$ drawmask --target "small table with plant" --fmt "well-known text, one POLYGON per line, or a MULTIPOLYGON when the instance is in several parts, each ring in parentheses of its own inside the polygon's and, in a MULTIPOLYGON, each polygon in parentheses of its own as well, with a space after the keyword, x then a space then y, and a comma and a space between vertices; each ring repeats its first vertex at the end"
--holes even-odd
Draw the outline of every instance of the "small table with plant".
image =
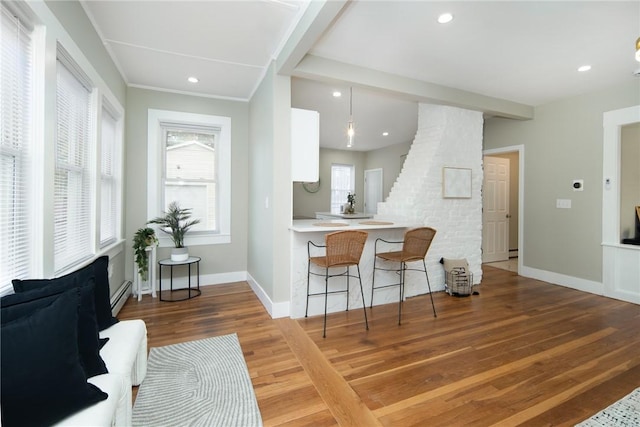
POLYGON ((199 263, 201 259, 200 257, 191 256, 183 261, 174 261, 169 258, 158 261, 159 267, 159 297, 160 301, 168 301, 172 302, 179 301, 183 301, 201 295, 200 284, 199 263), (173 289, 173 268, 176 266, 181 266, 185 264, 188 268, 188 288, 173 289), (186 296, 177 298, 173 297, 170 299, 163 299, 162 294, 162 266, 170 268, 170 292, 173 296, 174 292, 186 293, 186 296), (191 271, 191 265, 195 263, 196 269, 197 288, 192 288, 191 271))

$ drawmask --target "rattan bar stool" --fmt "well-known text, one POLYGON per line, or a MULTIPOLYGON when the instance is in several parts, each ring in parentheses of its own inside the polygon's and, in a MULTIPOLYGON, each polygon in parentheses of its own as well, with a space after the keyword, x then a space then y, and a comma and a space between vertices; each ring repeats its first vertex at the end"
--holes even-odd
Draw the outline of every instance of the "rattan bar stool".
POLYGON ((359 267, 359 263, 361 256, 368 234, 367 232, 356 230, 347 230, 325 234, 325 245, 317 245, 310 241, 308 243, 308 262, 307 295, 305 317, 308 315, 309 297, 312 296, 324 295, 325 299, 323 333, 323 338, 326 337, 326 329, 327 307, 328 294, 339 293, 347 293, 347 312, 349 308, 349 278, 353 277, 359 280, 364 312, 366 330, 369 330, 365 303, 362 284, 359 267), (325 280, 325 287, 324 292, 314 293, 310 293, 310 275, 324 276, 325 280), (346 277, 346 289, 342 289, 333 291, 329 291, 329 277, 346 277), (325 248, 325 256, 311 256, 312 247, 319 248, 325 248), (338 274, 329 274, 329 269, 336 267, 346 267, 345 271, 338 274), (312 272, 312 264, 316 266, 324 269, 324 273, 312 272), (351 275, 349 268, 355 265, 357 272, 357 276, 351 275))
POLYGON ((436 233, 435 229, 428 227, 422 227, 409 230, 405 232, 403 241, 390 241, 378 238, 375 243, 375 250, 373 276, 372 282, 371 309, 373 305, 374 290, 394 286, 399 286, 398 324, 401 325, 401 317, 402 303, 404 299, 405 274, 407 270, 418 271, 423 271, 425 274, 433 311, 434 317, 437 317, 427 271, 425 259, 427 252, 436 233), (388 284, 376 287, 375 282, 376 270, 393 271, 399 273, 399 283, 388 284), (378 243, 383 244, 398 244, 402 243, 402 250, 398 251, 384 252, 378 252, 378 243), (379 258, 386 261, 395 262, 400 264, 399 268, 385 268, 377 266, 376 262, 379 258), (406 263, 422 261, 422 268, 408 268, 406 263))

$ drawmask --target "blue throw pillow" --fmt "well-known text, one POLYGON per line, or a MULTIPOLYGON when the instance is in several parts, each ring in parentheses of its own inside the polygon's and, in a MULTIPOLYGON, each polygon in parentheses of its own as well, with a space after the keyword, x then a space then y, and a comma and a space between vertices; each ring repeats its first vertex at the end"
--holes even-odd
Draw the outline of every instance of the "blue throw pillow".
MULTIPOLYGON (((99 353, 101 347, 94 306, 94 283, 80 287, 71 287, 79 296, 77 329, 78 333, 78 339, 77 343, 80 356, 80 361, 87 377, 108 373, 105 363, 99 353)), ((65 291, 54 286, 47 286, 24 292, 5 296, 0 299, 0 324, 4 324, 31 314, 36 310, 49 305, 65 291)))
POLYGON ((77 292, 72 290, 61 295, 49 305, 34 312, 30 315, 2 325, 0 331, 0 367, 2 374, 0 378, 0 404, 2 408, 2 427, 18 426, 22 427, 51 425, 76 412, 107 398, 107 394, 87 381, 79 359, 76 328, 78 299, 77 292))
POLYGON ((110 294, 108 274, 108 256, 101 256, 92 263, 78 270, 61 277, 53 279, 38 279, 20 280, 16 279, 12 281, 13 286, 16 293, 24 292, 46 286, 52 286, 61 291, 67 290, 74 287, 83 286, 93 283, 95 284, 94 293, 94 303, 98 328, 101 332, 119 321, 112 314, 110 300, 110 294))

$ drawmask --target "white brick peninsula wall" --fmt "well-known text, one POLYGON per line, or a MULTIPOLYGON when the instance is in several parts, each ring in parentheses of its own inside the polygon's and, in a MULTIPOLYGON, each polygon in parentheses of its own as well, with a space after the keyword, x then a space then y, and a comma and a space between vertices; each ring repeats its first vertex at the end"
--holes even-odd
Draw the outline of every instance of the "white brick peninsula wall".
MULTIPOLYGON (((444 290, 444 271, 439 261, 441 257, 467 259, 477 285, 481 281, 482 207, 481 191, 483 179, 482 154, 483 117, 481 112, 471 111, 453 107, 424 104, 420 104, 417 133, 401 171, 386 201, 378 204, 378 217, 385 218, 401 217, 410 222, 435 228, 437 233, 427 256, 427 264, 432 290, 444 290), (472 170, 471 198, 453 199, 443 197, 443 167, 468 168, 472 170)), ((424 275, 420 281, 415 272, 407 276, 406 297, 424 293, 424 275)))

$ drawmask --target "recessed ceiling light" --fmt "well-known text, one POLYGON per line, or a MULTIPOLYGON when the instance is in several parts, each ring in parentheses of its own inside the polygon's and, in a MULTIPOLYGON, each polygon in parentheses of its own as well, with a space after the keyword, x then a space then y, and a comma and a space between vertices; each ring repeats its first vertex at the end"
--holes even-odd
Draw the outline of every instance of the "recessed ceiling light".
POLYGON ((382 136, 388 136, 389 134, 389 132, 384 132, 383 131, 382 136))
POLYGON ((188 81, 191 83, 198 83, 199 81, 199 79, 197 77, 191 76, 192 77, 188 77, 188 81))
POLYGON ((332 93, 333 97, 337 97, 335 98, 341 97, 341 92, 339 91, 335 91, 332 93))
POLYGON ((585 72, 591 70, 591 66, 589 65, 582 65, 584 66, 580 66, 578 69, 579 72, 585 72))
POLYGON ((450 13, 444 13, 440 15, 437 20, 439 24, 440 23, 443 24, 451 22, 453 19, 453 15, 450 13))

